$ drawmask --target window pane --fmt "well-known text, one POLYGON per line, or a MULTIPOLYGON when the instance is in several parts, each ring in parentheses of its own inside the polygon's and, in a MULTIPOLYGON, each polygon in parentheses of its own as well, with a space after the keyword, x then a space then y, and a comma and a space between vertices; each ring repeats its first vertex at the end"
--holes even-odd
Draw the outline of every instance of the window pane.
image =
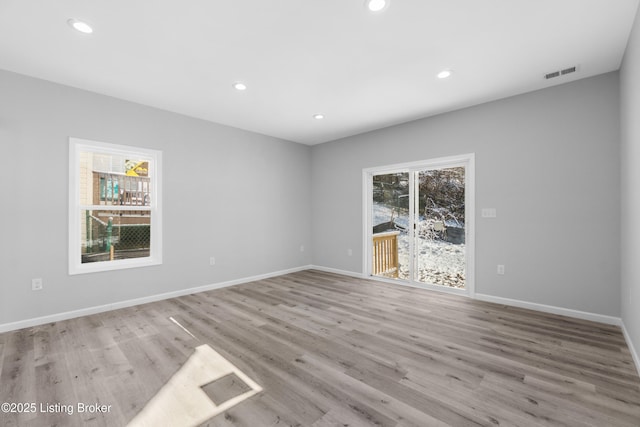
POLYGON ((80 220, 81 252, 81 263, 86 263, 148 257, 150 256, 150 241, 151 213, 147 211, 81 210, 80 220))
POLYGON ((409 278, 409 270, 410 266, 408 229, 409 225, 409 172, 399 172, 397 173, 373 175, 373 187, 372 218, 373 222, 372 247, 372 275, 405 280, 409 278))
POLYGON ((83 151, 80 155, 79 175, 80 181, 80 205, 87 205, 150 206, 151 198, 151 190, 148 160, 132 159, 124 155, 83 151))
POLYGON ((465 206, 465 167, 453 167, 449 168, 422 171, 418 172, 418 205, 416 234, 414 247, 416 252, 417 266, 415 273, 415 280, 419 282, 456 288, 465 288, 466 284, 465 206))

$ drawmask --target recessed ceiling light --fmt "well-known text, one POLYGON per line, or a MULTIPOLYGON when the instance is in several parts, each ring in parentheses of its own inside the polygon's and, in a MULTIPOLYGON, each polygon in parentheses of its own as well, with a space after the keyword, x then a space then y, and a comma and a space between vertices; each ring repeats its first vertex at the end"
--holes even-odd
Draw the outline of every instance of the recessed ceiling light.
POLYGON ((451 76, 453 72, 449 69, 445 69, 438 73, 437 76, 440 79, 445 79, 451 76))
POLYGON ((365 5, 370 11, 375 12, 379 12, 386 8, 389 4, 389 0, 366 0, 365 5))
POLYGON ((243 91, 247 89, 247 85, 241 82, 235 82, 233 85, 234 88, 239 91, 243 91))
POLYGON ((90 34, 93 32, 93 28, 87 23, 83 21, 71 18, 72 19, 68 19, 67 23, 73 28, 78 31, 86 34, 90 34))
POLYGON ((320 120, 324 119, 324 115, 322 114, 314 114, 313 117, 314 119, 319 120, 320 120))

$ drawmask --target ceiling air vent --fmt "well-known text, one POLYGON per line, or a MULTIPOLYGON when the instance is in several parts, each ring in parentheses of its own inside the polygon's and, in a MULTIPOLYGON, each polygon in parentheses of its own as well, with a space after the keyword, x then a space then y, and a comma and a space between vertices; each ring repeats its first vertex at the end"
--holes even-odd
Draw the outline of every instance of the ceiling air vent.
POLYGON ((573 67, 566 68, 561 70, 548 73, 544 75, 545 80, 546 79, 550 79, 562 76, 573 73, 577 71, 577 66, 573 66, 573 67))

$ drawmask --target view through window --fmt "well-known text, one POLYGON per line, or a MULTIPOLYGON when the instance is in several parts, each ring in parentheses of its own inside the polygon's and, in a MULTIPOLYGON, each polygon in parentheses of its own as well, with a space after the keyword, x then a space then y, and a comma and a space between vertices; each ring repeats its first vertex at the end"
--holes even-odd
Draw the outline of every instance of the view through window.
POLYGON ((472 214, 468 209, 473 196, 473 155, 462 155, 456 157, 436 159, 429 161, 402 164, 364 170, 367 208, 365 220, 367 224, 367 265, 365 269, 373 276, 424 286, 468 293, 474 292, 469 286, 473 268, 473 245, 468 240, 472 214))
POLYGON ((159 171, 160 153, 153 150, 99 143, 71 138, 70 203, 70 272, 74 273, 155 264, 160 262, 159 203, 158 175, 159 171))

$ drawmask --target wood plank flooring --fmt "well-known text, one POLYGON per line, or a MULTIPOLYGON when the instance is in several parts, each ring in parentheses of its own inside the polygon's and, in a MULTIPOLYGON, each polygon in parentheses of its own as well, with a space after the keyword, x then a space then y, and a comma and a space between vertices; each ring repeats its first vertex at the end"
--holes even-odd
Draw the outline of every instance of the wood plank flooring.
POLYGON ((622 334, 618 327, 482 302, 451 295, 309 270, 218 290, 0 334, 0 402, 38 404, 36 413, 0 413, 1 426, 125 426, 181 367, 199 345, 209 345, 264 388, 262 392, 206 422, 203 426, 479 426, 640 426, 640 381, 622 334), (108 412, 66 412, 53 404, 75 406, 79 402, 112 406, 108 412), (195 335, 195 339, 169 320, 170 316, 195 335))

